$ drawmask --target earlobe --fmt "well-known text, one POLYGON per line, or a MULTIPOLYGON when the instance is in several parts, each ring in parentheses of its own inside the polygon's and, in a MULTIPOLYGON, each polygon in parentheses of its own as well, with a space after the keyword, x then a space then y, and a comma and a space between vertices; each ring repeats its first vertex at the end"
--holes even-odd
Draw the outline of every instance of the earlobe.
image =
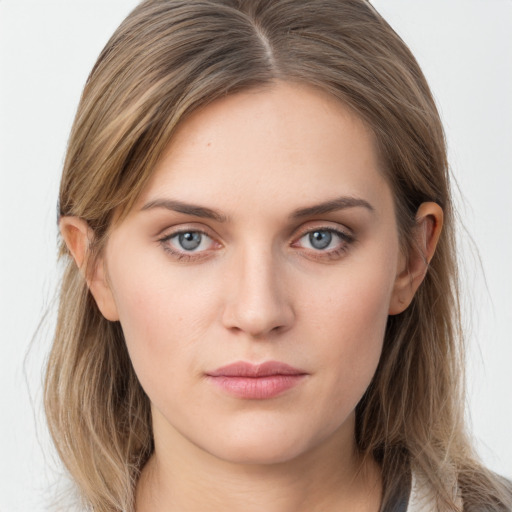
POLYGON ((63 216, 59 222, 59 229, 68 249, 85 279, 98 307, 105 318, 111 321, 119 321, 116 305, 104 266, 104 262, 102 258, 97 258, 94 262, 94 268, 88 269, 89 246, 94 237, 94 233, 85 220, 77 217, 69 216, 63 216))
POLYGON ((395 315, 401 313, 409 306, 413 299, 428 270, 428 266, 434 254, 442 230, 443 220, 443 209, 435 202, 426 202, 421 204, 416 215, 416 225, 414 229, 414 243, 409 254, 403 255, 398 264, 397 273, 389 309, 389 315, 395 315))

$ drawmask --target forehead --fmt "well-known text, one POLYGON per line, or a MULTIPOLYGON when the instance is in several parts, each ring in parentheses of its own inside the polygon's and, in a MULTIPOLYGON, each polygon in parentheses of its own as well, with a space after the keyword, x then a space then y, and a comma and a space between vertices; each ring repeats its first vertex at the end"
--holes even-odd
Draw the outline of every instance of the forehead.
POLYGON ((140 199, 139 204, 167 196, 206 205, 223 205, 228 211, 231 205, 228 200, 240 200, 247 209, 256 206, 275 209, 297 206, 341 195, 360 196, 377 203, 383 191, 389 192, 387 184, 380 170, 374 136, 364 122, 342 103, 323 92, 309 86, 279 82, 270 87, 238 93, 216 101, 194 113, 180 125, 155 169, 153 174, 140 199))

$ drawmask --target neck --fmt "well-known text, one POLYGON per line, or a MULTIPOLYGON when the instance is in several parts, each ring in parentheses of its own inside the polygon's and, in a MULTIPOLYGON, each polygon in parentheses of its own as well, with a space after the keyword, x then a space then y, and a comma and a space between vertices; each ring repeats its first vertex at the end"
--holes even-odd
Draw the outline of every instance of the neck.
POLYGON ((371 457, 363 458, 358 452, 353 437, 353 421, 351 427, 335 434, 310 450, 291 460, 272 464, 244 464, 223 460, 208 453, 186 440, 179 433, 174 432, 163 439, 155 435, 155 452, 144 468, 137 487, 136 499, 138 512, 190 512, 200 510, 240 512, 301 512, 349 510, 353 512, 378 512, 382 493, 380 469, 371 457))

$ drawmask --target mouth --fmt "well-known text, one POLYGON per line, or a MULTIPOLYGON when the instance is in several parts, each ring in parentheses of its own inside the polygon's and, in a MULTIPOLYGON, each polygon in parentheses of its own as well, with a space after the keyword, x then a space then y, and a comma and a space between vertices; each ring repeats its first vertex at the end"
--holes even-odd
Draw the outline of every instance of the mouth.
POLYGON ((208 381, 222 391, 236 398, 254 400, 263 400, 273 398, 298 385, 308 374, 302 370, 293 367, 284 363, 275 361, 268 361, 260 364, 256 364, 240 361, 219 368, 206 374, 208 381))

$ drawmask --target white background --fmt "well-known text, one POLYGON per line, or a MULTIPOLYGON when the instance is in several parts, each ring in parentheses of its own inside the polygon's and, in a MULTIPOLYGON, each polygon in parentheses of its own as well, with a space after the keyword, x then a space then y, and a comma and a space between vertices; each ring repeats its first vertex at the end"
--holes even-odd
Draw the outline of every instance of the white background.
MULTIPOLYGON (((47 497, 51 495, 56 463, 49 446, 40 406, 42 365, 50 343, 53 314, 42 324, 25 365, 27 376, 25 381, 24 360, 31 340, 45 311, 51 306, 56 280, 56 196, 67 138, 83 84, 97 56, 112 32, 136 3, 132 0, 0 0, 0 405, 0 512, 46 511, 47 497)), ((439 105, 447 133, 450 162, 461 192, 456 194, 461 218, 468 232, 462 234, 464 281, 465 322, 470 328, 470 358, 468 367, 469 409, 475 440, 487 466, 512 478, 512 255, 512 0, 374 0, 374 4, 410 46, 428 78, 439 105), (479 251, 472 247, 471 237, 479 251)))

